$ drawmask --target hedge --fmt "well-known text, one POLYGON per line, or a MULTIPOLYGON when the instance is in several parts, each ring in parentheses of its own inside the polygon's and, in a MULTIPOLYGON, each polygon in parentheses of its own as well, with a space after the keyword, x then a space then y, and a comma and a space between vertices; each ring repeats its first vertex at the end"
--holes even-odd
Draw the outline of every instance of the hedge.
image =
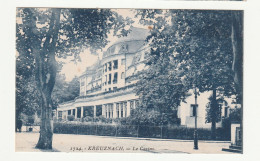
MULTIPOLYGON (((85 124, 77 123, 79 124, 71 123, 54 123, 54 133, 69 134, 95 135, 104 136, 111 136, 130 137, 153 138, 175 139, 192 140, 194 137, 194 129, 180 126, 173 127, 165 126, 146 126, 124 125, 112 125, 106 124, 102 125, 92 124, 85 124)), ((218 128, 216 131, 216 140, 223 141, 230 141, 230 132, 222 128, 218 128)), ((211 140, 211 133, 210 129, 206 129, 198 128, 198 140, 211 140)))

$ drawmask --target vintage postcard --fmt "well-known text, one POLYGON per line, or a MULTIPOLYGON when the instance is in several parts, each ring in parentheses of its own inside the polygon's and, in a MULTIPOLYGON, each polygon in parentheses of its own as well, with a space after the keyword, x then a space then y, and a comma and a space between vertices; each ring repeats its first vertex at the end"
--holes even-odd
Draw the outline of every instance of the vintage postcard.
POLYGON ((145 153, 210 154, 243 154, 243 31, 243 18, 244 12, 240 10, 206 10, 184 9, 108 9, 70 8, 33 8, 17 7, 16 12, 16 114, 15 152, 37 152, 41 151, 99 153, 145 153))

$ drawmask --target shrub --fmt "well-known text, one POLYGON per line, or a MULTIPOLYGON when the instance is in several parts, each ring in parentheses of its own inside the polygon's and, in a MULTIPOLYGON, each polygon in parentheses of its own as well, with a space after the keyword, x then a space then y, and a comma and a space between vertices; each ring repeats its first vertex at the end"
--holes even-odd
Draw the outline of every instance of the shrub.
POLYGON ((68 115, 67 118, 68 121, 74 121, 75 117, 74 115, 68 115))
POLYGON ((176 125, 180 125, 180 120, 174 113, 170 114, 162 113, 162 114, 159 112, 154 110, 150 110, 150 111, 140 108, 138 108, 131 111, 131 116, 127 118, 122 118, 120 119, 120 123, 123 125, 139 125, 154 126, 169 125, 167 124, 176 125))
POLYGON ((97 118, 98 122, 102 122, 105 123, 106 122, 106 118, 105 117, 101 115, 102 116, 98 116, 97 118))
POLYGON ((96 135, 107 136, 115 136, 116 134, 116 126, 112 125, 97 125, 97 130, 96 135))
POLYGON ((116 136, 129 137, 134 137, 138 136, 138 126, 124 125, 120 125, 116 127, 118 129, 116 129, 117 131, 116 136))
POLYGON ((230 114, 229 117, 231 122, 241 122, 241 108, 235 108, 230 110, 230 114))
POLYGON ((93 117, 87 116, 83 118, 83 121, 86 122, 93 122, 93 117))
MULTIPOLYGON (((104 125, 84 124, 80 123, 76 124, 72 123, 54 123, 54 133, 73 134, 96 135, 107 136, 111 136, 134 137, 155 138, 176 139, 193 140, 194 136, 194 128, 190 128, 178 126, 147 126, 141 125, 137 126, 133 125, 110 125, 102 124, 104 125)), ((223 128, 217 128, 216 131, 216 140, 229 141, 230 139, 230 133, 223 128)), ((206 129, 198 128, 198 140, 211 140, 211 129, 206 129)))
POLYGON ((111 124, 113 120, 112 118, 106 118, 105 121, 105 123, 111 124))

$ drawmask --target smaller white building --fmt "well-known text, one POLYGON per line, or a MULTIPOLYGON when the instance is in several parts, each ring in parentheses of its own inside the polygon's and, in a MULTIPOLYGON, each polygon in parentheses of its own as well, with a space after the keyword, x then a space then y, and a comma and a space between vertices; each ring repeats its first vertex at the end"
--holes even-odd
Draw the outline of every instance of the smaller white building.
MULTIPOLYGON (((192 95, 185 99, 187 103, 182 102, 178 108, 178 116, 181 120, 181 125, 189 127, 194 127, 195 121, 195 116, 191 104, 195 104, 195 96, 192 90, 191 89, 190 94, 192 95)), ((211 128, 211 123, 207 123, 206 120, 207 110, 206 112, 207 105, 209 102, 209 98, 212 94, 212 91, 207 91, 209 92, 204 92, 199 94, 197 98, 197 102, 198 106, 197 111, 197 124, 198 128, 211 128)), ((236 108, 240 108, 240 104, 233 103, 235 102, 235 98, 228 98, 226 97, 223 102, 218 102, 218 103, 221 107, 221 117, 220 121, 215 124, 217 128, 222 126, 222 120, 225 118, 229 117, 230 111, 232 109, 236 108)))

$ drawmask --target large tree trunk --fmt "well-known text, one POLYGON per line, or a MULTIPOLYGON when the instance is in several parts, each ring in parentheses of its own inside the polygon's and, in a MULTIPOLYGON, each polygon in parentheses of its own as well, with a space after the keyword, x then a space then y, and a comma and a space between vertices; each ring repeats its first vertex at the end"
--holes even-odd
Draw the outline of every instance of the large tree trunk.
POLYGON ((42 51, 37 54, 35 59, 36 61, 36 80, 38 89, 41 96, 41 119, 40 136, 36 148, 45 149, 52 149, 53 128, 52 107, 52 101, 51 96, 55 82, 56 78, 57 68, 56 70, 55 50, 56 44, 58 37, 58 32, 60 24, 60 9, 52 9, 52 15, 50 23, 50 28, 43 46, 42 51))
POLYGON ((54 57, 54 53, 50 52, 48 56, 48 60, 46 63, 43 58, 39 56, 39 57, 36 62, 37 66, 37 78, 38 89, 40 93, 41 99, 41 120, 40 133, 40 137, 36 146, 36 148, 45 149, 52 149, 52 142, 53 130, 52 109, 52 105, 51 94, 55 83, 56 71, 56 66, 55 62, 52 57, 54 57))
POLYGON ((211 139, 214 140, 216 139, 216 127, 217 113, 217 109, 216 111, 217 107, 216 94, 216 90, 217 89, 213 88, 212 102, 211 111, 211 125, 212 123, 211 128, 211 139))
MULTIPOLYGON (((53 129, 52 111, 51 99, 51 95, 49 93, 45 92, 42 91, 41 94, 42 101, 41 118, 40 133, 40 137, 36 146, 36 148, 45 149, 52 149, 52 145, 53 129)), ((46 88, 43 90, 45 91, 48 89, 46 88)))
POLYGON ((236 13, 232 13, 233 22, 232 25, 232 31, 231 36, 233 52, 233 63, 232 68, 234 72, 234 80, 236 88, 237 93, 239 98, 239 101, 242 102, 243 82, 243 18, 241 13, 239 12, 234 12, 236 13))
POLYGON ((242 151, 243 149, 243 13, 240 11, 236 12, 232 12, 232 20, 233 18, 232 27, 232 31, 231 36, 233 51, 233 64, 232 68, 234 72, 234 79, 237 95, 238 93, 238 102, 241 103, 241 112, 242 110, 241 117, 241 141, 242 151))

